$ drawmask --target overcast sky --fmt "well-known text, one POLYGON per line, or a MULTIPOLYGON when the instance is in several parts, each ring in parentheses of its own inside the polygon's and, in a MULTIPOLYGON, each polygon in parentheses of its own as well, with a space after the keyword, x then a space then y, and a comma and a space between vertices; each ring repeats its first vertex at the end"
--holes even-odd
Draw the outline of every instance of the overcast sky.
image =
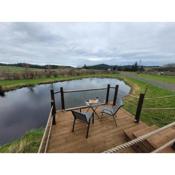
POLYGON ((144 65, 161 65, 175 62, 175 23, 63 23, 57 22, 59 23, 0 23, 0 62, 7 63, 16 63, 23 62, 35 64, 53 64, 62 65, 81 66, 85 64, 92 65, 101 63, 122 65, 127 64, 132 64, 136 61, 144 65))

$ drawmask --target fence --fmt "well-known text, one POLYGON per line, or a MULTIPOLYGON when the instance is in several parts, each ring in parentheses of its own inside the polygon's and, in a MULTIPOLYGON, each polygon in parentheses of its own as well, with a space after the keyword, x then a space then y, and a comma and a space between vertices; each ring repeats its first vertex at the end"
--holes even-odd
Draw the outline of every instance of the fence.
POLYGON ((39 148, 38 153, 43 153, 47 152, 47 149, 48 145, 51 132, 51 130, 53 122, 53 109, 54 109, 52 104, 48 119, 45 129, 41 142, 39 148))

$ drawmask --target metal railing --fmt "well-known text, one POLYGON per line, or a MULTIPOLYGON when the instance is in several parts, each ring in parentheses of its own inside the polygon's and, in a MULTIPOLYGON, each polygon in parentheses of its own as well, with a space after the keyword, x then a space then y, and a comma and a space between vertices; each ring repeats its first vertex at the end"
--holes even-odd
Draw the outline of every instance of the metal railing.
POLYGON ((118 94, 119 85, 114 86, 116 87, 111 87, 109 83, 106 88, 100 88, 84 89, 68 90, 64 90, 61 86, 59 91, 55 91, 52 89, 50 90, 51 100, 51 104, 53 107, 53 124, 57 124, 56 123, 55 119, 56 109, 55 94, 60 94, 61 108, 61 110, 69 111, 71 110, 83 108, 87 108, 87 106, 82 106, 70 108, 66 109, 65 106, 65 99, 64 94, 78 92, 96 91, 101 90, 106 90, 106 93, 105 102, 101 104, 108 104, 109 100, 109 97, 110 89, 114 89, 113 105, 117 104, 116 103, 117 98, 118 94))
MULTIPOLYGON (((83 106, 67 108, 66 110, 65 106, 65 99, 64 95, 68 93, 81 92, 94 91, 102 90, 106 90, 105 100, 103 104, 101 105, 108 104, 109 100, 109 97, 110 89, 114 89, 114 94, 113 98, 112 105, 116 105, 116 103, 118 95, 119 89, 119 85, 117 85, 114 87, 110 86, 110 84, 108 84, 106 88, 100 88, 84 89, 68 90, 64 90, 63 86, 62 88, 61 86, 59 91, 55 91, 52 89, 50 90, 51 100, 51 104, 53 107, 53 124, 56 124, 55 118, 56 110, 55 94, 60 94, 61 110, 63 111, 67 111, 79 109, 87 108, 87 106, 83 106)), ((146 93, 141 93, 140 96, 135 98, 136 103, 137 102, 135 118, 135 122, 138 123, 139 123, 141 115, 142 108, 144 100, 145 94, 146 93)), ((129 96, 132 96, 130 93, 129 96)))

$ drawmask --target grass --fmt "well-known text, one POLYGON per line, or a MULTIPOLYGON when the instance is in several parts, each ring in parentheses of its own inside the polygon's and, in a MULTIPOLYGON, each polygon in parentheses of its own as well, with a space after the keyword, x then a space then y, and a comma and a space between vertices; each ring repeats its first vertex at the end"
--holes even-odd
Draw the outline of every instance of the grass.
POLYGON ((35 129, 37 130, 32 130, 28 132, 22 137, 19 139, 12 142, 8 144, 6 144, 0 147, 0 153, 36 153, 38 150, 43 133, 43 129, 35 129))
POLYGON ((0 86, 1 86, 3 90, 8 91, 6 90, 11 90, 22 87, 29 86, 33 86, 39 84, 43 84, 55 82, 61 81, 72 80, 84 78, 95 77, 99 77, 112 78, 116 78, 118 74, 91 74, 89 75, 72 76, 53 77, 49 78, 32 79, 13 80, 0 80, 0 86))
POLYGON ((146 79, 156 80, 168 83, 175 83, 175 76, 162 75, 150 74, 138 74, 139 77, 148 78, 146 79))
MULTIPOLYGON (((144 108, 167 108, 167 107, 171 108, 175 107, 175 97, 165 98, 164 99, 154 98, 157 97, 171 95, 175 95, 175 92, 172 92, 168 90, 162 89, 160 88, 132 78, 124 78, 133 88, 134 86, 134 90, 132 93, 133 95, 138 97, 140 92, 144 92, 147 86, 148 89, 146 93, 144 102, 143 107, 144 108), (153 98, 151 99, 145 99, 147 98, 153 98)), ((154 110, 147 110, 143 109, 142 111, 141 118, 145 123, 152 125, 156 125, 160 127, 175 121, 175 114, 174 116, 175 110, 158 110, 160 109, 154 110)), ((137 104, 138 99, 136 99, 133 97, 128 96, 124 101, 125 101, 125 109, 135 115, 137 104)))

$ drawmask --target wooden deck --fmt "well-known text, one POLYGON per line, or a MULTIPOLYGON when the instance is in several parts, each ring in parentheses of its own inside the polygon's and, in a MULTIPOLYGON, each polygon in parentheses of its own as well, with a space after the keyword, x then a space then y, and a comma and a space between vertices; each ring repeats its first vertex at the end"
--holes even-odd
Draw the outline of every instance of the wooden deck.
MULTIPOLYGON (((54 153, 96 153, 103 152, 113 147, 121 144, 126 142, 127 141, 124 133, 124 130, 129 128, 140 124, 136 124, 132 115, 123 109, 121 109, 118 113, 118 115, 116 119, 118 126, 117 128, 112 120, 113 119, 105 116, 99 120, 96 116, 95 118, 95 122, 91 125, 89 133, 89 138, 87 139, 85 138, 86 130, 86 126, 84 123, 77 121, 76 125, 75 126, 75 132, 70 131, 72 130, 73 117, 71 112, 57 112, 56 119, 56 125, 53 126, 51 132, 50 139, 48 147, 47 152, 54 153)), ((132 148, 128 148, 125 152, 131 152, 131 153, 135 152, 132 148)), ((97 110, 98 114, 99 110, 97 110)), ((86 109, 83 110, 86 111, 86 109)))

